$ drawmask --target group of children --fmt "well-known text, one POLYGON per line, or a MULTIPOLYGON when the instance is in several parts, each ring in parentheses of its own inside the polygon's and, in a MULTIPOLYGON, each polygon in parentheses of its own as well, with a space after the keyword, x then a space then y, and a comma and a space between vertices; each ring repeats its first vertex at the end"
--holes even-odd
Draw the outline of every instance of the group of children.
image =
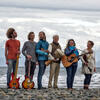
MULTIPOLYGON (((59 36, 54 34, 52 43, 49 44, 46 39, 46 36, 44 32, 42 31, 40 32, 39 33, 39 41, 36 43, 34 40, 35 36, 34 32, 30 32, 28 35, 28 41, 25 42, 22 49, 22 53, 25 57, 25 78, 29 77, 28 76, 28 70, 29 62, 31 62, 31 66, 30 71, 31 81, 32 81, 35 69, 37 64, 38 64, 39 68, 37 79, 37 83, 38 89, 40 89, 44 88, 42 85, 42 78, 45 72, 46 67, 45 63, 48 59, 48 55, 51 55, 53 59, 52 63, 50 65, 50 73, 49 77, 48 88, 58 88, 58 85, 57 85, 60 68, 60 64, 61 60, 60 58, 56 58, 55 55, 55 51, 58 49, 62 50, 61 49, 61 47, 59 43, 59 36), (54 77, 54 82, 52 86, 52 81, 54 77)), ((15 73, 15 69, 16 65, 17 55, 20 55, 21 51, 20 50, 20 41, 16 39, 17 37, 17 33, 14 28, 9 28, 7 31, 6 36, 7 34, 8 39, 5 44, 5 50, 6 64, 8 65, 7 76, 7 86, 9 89, 9 83, 11 79, 11 73, 13 69, 13 73, 15 73)), ((93 72, 97 71, 96 70, 95 61, 95 56, 94 52, 92 48, 94 45, 93 41, 90 41, 90 39, 87 43, 87 48, 81 52, 83 53, 81 54, 87 53, 86 55, 81 57, 82 63, 82 72, 83 72, 85 76, 84 83, 84 89, 88 89, 89 87, 89 86, 93 72), (92 52, 93 53, 88 53, 88 52, 92 52)), ((68 67, 66 67, 67 77, 67 82, 66 82, 68 90, 69 89, 73 89, 73 84, 76 71, 77 71, 78 61, 72 64, 68 67)), ((79 53, 77 47, 76 49, 76 44, 74 40, 73 39, 69 39, 65 49, 64 52, 64 54, 67 56, 71 56, 69 55, 74 54, 77 56, 79 56, 79 53)))

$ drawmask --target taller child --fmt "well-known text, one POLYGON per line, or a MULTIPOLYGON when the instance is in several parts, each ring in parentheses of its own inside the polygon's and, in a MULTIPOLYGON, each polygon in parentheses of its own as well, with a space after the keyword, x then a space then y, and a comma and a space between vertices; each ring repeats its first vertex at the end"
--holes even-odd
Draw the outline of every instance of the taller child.
POLYGON ((36 46, 36 52, 38 56, 39 69, 38 74, 38 80, 37 78, 38 82, 37 81, 38 85, 38 89, 42 89, 43 88, 42 85, 42 77, 44 73, 46 68, 45 61, 48 60, 48 47, 49 45, 47 41, 46 40, 46 36, 44 32, 42 31, 40 32, 39 33, 39 41, 36 46))
POLYGON ((14 28, 9 28, 7 31, 6 36, 7 34, 8 40, 6 42, 5 46, 5 50, 6 64, 8 65, 7 76, 7 86, 9 89, 9 85, 11 78, 11 73, 13 69, 13 74, 15 74, 16 63, 17 59, 17 55, 21 54, 20 53, 20 41, 16 39, 17 37, 17 33, 14 28))

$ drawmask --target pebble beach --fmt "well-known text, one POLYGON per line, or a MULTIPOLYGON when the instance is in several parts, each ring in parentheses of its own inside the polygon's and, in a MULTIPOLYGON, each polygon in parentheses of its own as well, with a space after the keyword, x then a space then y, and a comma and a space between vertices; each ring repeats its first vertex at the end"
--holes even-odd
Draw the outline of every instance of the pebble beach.
POLYGON ((39 90, 37 89, 26 89, 28 90, 24 89, 13 89, 1 88, 0 91, 0 100, 100 100, 100 89, 91 89, 87 90, 81 89, 77 90, 79 89, 68 90, 67 88, 53 89, 54 88, 47 89, 49 88, 39 90))
POLYGON ((72 90, 68 90, 66 86, 66 73, 64 68, 61 68, 59 77, 58 82, 58 89, 50 88, 49 89, 47 88, 48 86, 49 70, 49 67, 47 67, 45 74, 43 77, 43 87, 47 87, 44 89, 38 90, 37 87, 37 77, 38 69, 36 69, 34 78, 33 79, 34 83, 35 81, 35 85, 34 89, 23 89, 21 86, 21 84, 24 79, 24 68, 19 68, 18 73, 18 77, 20 77, 20 89, 7 89, 6 82, 6 74, 7 68, 5 67, 0 67, 0 100, 100 100, 100 76, 99 71, 100 73, 99 68, 97 73, 93 75, 91 83, 90 88, 89 90, 84 90, 83 87, 83 83, 84 77, 79 73, 80 71, 78 70, 76 74, 74 85, 74 89, 72 90))

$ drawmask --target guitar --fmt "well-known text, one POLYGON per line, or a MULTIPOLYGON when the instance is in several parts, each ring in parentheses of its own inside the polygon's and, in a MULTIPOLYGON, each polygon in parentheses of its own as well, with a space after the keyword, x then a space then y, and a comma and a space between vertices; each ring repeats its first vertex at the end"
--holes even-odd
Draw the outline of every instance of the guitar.
POLYGON ((12 78, 12 79, 9 84, 9 87, 14 89, 18 89, 19 87, 19 79, 21 78, 17 78, 17 73, 19 61, 19 55, 17 55, 17 60, 16 64, 15 75, 13 72, 11 76, 12 78))
POLYGON ((84 55, 94 53, 92 52, 87 52, 89 53, 85 53, 77 56, 74 54, 69 55, 71 56, 65 56, 67 55, 62 56, 61 61, 62 59, 62 65, 63 63, 64 67, 70 67, 73 63, 78 62, 78 59, 79 57, 84 55))
POLYGON ((53 60, 48 60, 46 61, 45 62, 46 67, 47 66, 52 63, 53 60))
MULTIPOLYGON (((55 54, 55 58, 58 59, 58 58, 61 59, 64 54, 61 49, 57 49, 54 53, 55 54)), ((45 62, 46 67, 47 66, 52 63, 53 60, 54 62, 54 59, 52 59, 52 55, 49 55, 50 59, 46 61, 45 62)))
MULTIPOLYGON (((86 55, 83 55, 83 58, 86 63, 88 63, 88 59, 86 55)), ((92 72, 92 69, 88 66, 87 66, 90 72, 92 72)))
POLYGON ((22 83, 22 87, 25 89, 30 89, 34 88, 35 83, 32 81, 31 82, 30 75, 30 71, 31 61, 29 61, 28 72, 28 76, 22 83))

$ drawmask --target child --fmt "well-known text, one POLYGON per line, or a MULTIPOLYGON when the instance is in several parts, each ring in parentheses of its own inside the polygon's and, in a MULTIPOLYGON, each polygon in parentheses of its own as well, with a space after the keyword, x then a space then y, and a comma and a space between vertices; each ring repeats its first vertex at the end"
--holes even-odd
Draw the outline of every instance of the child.
POLYGON ((8 65, 7 76, 7 86, 9 89, 9 85, 11 78, 11 74, 13 68, 13 75, 15 72, 16 65, 17 55, 21 54, 20 53, 20 42, 21 41, 17 40, 16 41, 17 33, 14 28, 10 28, 8 29, 6 34, 9 40, 7 40, 5 46, 5 50, 6 64, 8 65))
POLYGON ((94 45, 93 41, 88 41, 88 43, 87 43, 87 48, 82 52, 84 54, 84 53, 89 53, 89 54, 84 55, 81 59, 82 59, 82 71, 85 76, 85 79, 84 79, 84 89, 88 89, 89 88, 90 82, 91 81, 91 77, 92 77, 93 72, 95 72, 96 71, 96 67, 95 67, 95 54, 94 54, 94 51, 92 49, 94 45), (90 53, 89 52, 90 52, 90 53))
POLYGON ((32 81, 34 73, 36 66, 36 62, 37 60, 35 50, 36 46, 36 42, 34 40, 35 36, 34 32, 30 32, 28 35, 28 41, 25 42, 23 47, 22 50, 23 55, 26 57, 25 64, 25 78, 29 77, 28 76, 28 71, 29 61, 31 61, 31 66, 30 71, 31 81, 32 81))

